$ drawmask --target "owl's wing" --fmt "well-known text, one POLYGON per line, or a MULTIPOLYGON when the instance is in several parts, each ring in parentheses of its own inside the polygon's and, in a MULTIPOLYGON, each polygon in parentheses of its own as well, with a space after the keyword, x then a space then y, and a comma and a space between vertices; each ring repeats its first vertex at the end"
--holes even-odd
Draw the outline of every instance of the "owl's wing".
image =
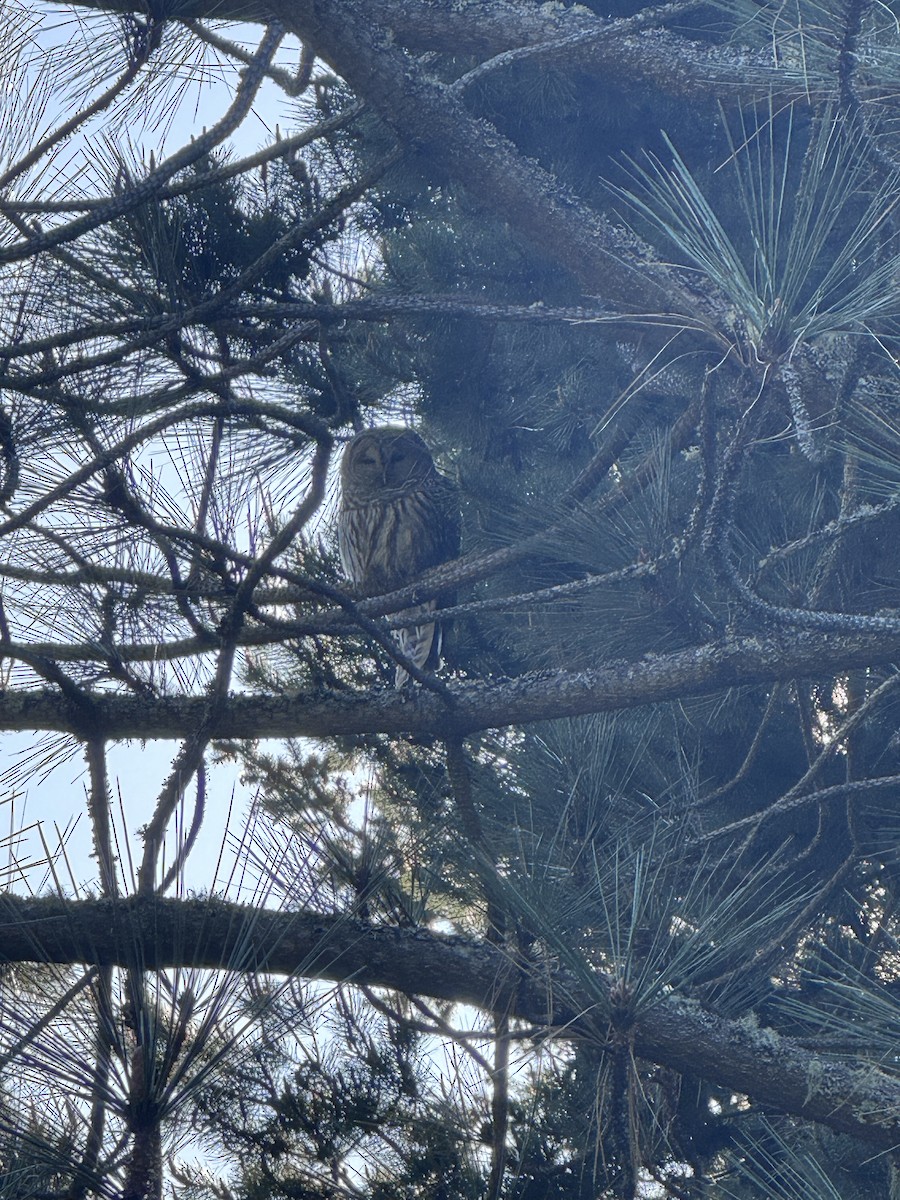
POLYGON ((363 555, 359 543, 358 530, 355 529, 353 516, 347 507, 342 506, 338 512, 337 537, 339 557, 343 574, 353 583, 359 583, 364 575, 363 555))
POLYGON ((461 518, 459 489, 456 484, 444 476, 440 476, 444 497, 442 503, 446 516, 445 536, 443 545, 444 553, 443 561, 460 556, 461 518))
POLYGON ((432 514, 429 524, 429 544, 422 557, 423 561, 419 565, 420 572, 459 556, 460 546, 461 522, 458 487, 448 478, 436 472, 429 485, 429 490, 432 514))

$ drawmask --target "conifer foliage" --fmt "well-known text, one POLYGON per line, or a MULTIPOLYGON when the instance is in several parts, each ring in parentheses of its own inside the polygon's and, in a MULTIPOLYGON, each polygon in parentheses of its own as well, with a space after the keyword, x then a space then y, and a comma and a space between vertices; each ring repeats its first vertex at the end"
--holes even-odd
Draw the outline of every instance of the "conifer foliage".
POLYGON ((19 750, 2 768, 9 829, 0 925, 0 1197, 288 1200, 839 1200, 900 1195, 900 918, 898 692, 900 651, 900 155, 896 16, 868 0, 533 3, 529 0, 164 0, 81 0, 62 15, 40 0, 17 0, 0 18, 0 729, 19 750), (361 594, 340 572, 336 533, 339 454, 361 428, 412 425, 461 499, 462 555, 388 595, 361 594), (444 663, 408 681, 398 638, 432 598, 441 609, 444 663))

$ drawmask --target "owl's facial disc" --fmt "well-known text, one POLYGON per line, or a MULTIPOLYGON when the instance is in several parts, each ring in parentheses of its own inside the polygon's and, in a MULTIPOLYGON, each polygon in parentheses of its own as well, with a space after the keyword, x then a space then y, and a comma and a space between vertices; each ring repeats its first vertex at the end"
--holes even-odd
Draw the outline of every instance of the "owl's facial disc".
POLYGON ((355 499, 372 499, 389 500, 419 487, 433 470, 433 463, 428 449, 412 430, 386 427, 359 436, 350 446, 342 465, 342 479, 345 493, 354 495, 355 499))
POLYGON ((356 478, 366 481, 371 486, 377 485, 383 473, 383 459, 380 447, 371 441, 364 441, 359 445, 353 458, 352 469, 356 478))
POLYGON ((421 468, 425 465, 422 460, 422 455, 418 452, 416 447, 405 444, 397 444, 386 448, 387 452, 383 461, 384 480, 386 484, 396 486, 405 484, 419 478, 422 474, 421 468))

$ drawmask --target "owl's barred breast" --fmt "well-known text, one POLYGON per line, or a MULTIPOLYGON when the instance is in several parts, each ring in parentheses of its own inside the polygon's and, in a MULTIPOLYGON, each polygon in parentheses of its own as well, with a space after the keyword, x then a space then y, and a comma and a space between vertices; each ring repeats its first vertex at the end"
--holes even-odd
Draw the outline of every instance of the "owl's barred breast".
POLYGON ((345 505, 339 529, 339 548, 343 569, 351 580, 372 594, 389 591, 403 586, 430 568, 446 560, 453 553, 446 543, 444 523, 447 516, 426 489, 382 501, 372 500, 357 506, 345 505))

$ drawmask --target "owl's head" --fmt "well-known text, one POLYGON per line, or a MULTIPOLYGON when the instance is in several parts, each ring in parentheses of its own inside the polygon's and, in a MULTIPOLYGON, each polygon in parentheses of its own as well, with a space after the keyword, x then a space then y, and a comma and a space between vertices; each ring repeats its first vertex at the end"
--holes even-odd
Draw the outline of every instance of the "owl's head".
POLYGON ((417 488, 434 470, 432 456, 425 443, 412 429, 396 426, 387 426, 361 431, 346 445, 341 462, 341 479, 344 496, 352 501, 387 499, 417 488))

